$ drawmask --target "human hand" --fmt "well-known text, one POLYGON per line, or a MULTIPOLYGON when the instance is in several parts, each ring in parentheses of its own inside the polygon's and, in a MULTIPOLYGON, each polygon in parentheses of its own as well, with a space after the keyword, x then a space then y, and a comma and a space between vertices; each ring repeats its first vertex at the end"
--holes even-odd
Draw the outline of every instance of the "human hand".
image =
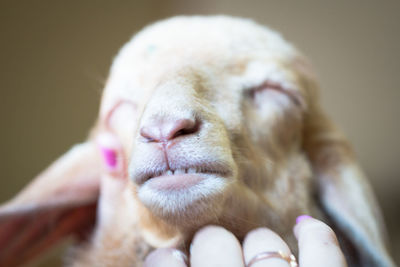
MULTIPOLYGON (((207 226, 197 232, 192 243, 190 257, 190 267, 214 267, 218 266, 241 267, 286 267, 290 266, 289 262, 277 256, 261 259, 261 257, 254 261, 256 255, 261 256, 263 252, 276 252, 280 251, 285 255, 291 255, 290 249, 284 241, 274 232, 266 228, 258 228, 248 233, 241 245, 233 234, 221 227, 215 226, 207 226)), ((299 265, 302 267, 343 267, 347 266, 344 256, 340 248, 335 234, 330 227, 320 221, 307 216, 299 216, 293 230, 298 241, 299 251, 299 265)), ((145 262, 145 267, 155 267, 159 266, 168 267, 188 267, 186 256, 179 250, 168 248, 163 249, 158 249, 149 254, 145 262)))

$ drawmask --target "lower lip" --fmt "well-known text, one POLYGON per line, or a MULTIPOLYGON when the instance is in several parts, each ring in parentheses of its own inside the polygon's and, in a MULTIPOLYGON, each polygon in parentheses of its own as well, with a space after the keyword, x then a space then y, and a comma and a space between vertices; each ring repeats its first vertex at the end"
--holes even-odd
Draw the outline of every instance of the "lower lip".
POLYGON ((187 189, 193 186, 198 184, 206 178, 201 174, 182 174, 180 175, 174 175, 160 176, 149 179, 146 183, 149 186, 154 189, 159 190, 180 190, 187 189))

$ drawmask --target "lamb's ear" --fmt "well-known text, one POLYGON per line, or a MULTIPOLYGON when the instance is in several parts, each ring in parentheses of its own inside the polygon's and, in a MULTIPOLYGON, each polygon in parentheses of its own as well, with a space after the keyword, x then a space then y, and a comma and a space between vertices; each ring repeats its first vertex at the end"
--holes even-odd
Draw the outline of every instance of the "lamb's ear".
POLYGON ((341 230, 357 249, 362 266, 395 266, 389 255, 386 245, 386 234, 381 214, 373 193, 370 186, 359 167, 353 154, 351 147, 343 135, 337 130, 333 124, 322 111, 318 104, 316 98, 310 100, 309 112, 305 121, 305 126, 304 141, 305 149, 310 159, 317 182, 320 200, 324 209, 334 222, 337 227, 341 230))
POLYGON ((19 265, 42 253, 59 241, 71 235, 76 234, 81 237, 92 228, 95 220, 96 208, 99 191, 99 179, 101 170, 100 157, 95 143, 89 140, 88 142, 76 145, 52 164, 13 199, 0 207, 0 266, 14 266, 19 265))

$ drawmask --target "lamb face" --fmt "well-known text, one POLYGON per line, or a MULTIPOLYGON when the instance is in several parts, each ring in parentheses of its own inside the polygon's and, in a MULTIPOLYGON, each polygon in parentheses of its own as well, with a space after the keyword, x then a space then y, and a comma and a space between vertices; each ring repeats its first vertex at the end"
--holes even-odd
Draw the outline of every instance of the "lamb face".
POLYGON ((300 151, 302 120, 306 100, 299 76, 291 65, 298 56, 295 50, 277 34, 248 21, 223 18, 215 18, 203 21, 196 18, 175 18, 161 24, 155 24, 139 34, 123 48, 113 64, 110 78, 105 90, 102 112, 106 114, 122 98, 129 99, 135 108, 132 118, 114 126, 125 139, 130 161, 129 168, 130 177, 135 185, 140 200, 156 215, 166 220, 188 224, 203 223, 223 213, 225 200, 233 195, 236 187, 245 187, 255 192, 262 192, 278 178, 277 166, 300 151), (133 125, 127 127, 127 121, 133 125))
POLYGON ((89 243, 77 248, 73 260, 77 266, 140 266, 146 255, 152 248, 188 246, 195 231, 205 224, 217 224, 226 228, 240 239, 249 231, 260 226, 267 227, 278 233, 296 254, 296 242, 291 231, 296 217, 303 213, 325 220, 338 230, 340 243, 347 240, 345 253, 350 266, 394 266, 385 244, 385 231, 373 193, 358 166, 349 144, 319 106, 317 95, 318 86, 307 61, 275 32, 247 20, 222 16, 206 17, 177 17, 160 22, 146 28, 125 45, 114 61, 102 99, 99 118, 87 142, 76 146, 56 161, 11 201, 0 207, 0 265, 8 266, 22 264, 71 234, 79 234, 91 227, 95 227, 89 243))

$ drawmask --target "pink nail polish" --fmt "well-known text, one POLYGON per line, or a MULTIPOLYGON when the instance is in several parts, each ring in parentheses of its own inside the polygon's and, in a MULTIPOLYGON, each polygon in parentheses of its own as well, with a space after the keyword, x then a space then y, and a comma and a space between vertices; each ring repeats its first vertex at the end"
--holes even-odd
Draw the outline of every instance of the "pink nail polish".
POLYGON ((111 170, 115 169, 117 165, 117 156, 115 150, 103 147, 101 147, 101 152, 102 150, 103 157, 108 168, 111 170))
POLYGON ((299 224, 300 222, 305 220, 308 219, 312 218, 311 216, 307 215, 301 215, 297 217, 296 220, 296 224, 299 224))

